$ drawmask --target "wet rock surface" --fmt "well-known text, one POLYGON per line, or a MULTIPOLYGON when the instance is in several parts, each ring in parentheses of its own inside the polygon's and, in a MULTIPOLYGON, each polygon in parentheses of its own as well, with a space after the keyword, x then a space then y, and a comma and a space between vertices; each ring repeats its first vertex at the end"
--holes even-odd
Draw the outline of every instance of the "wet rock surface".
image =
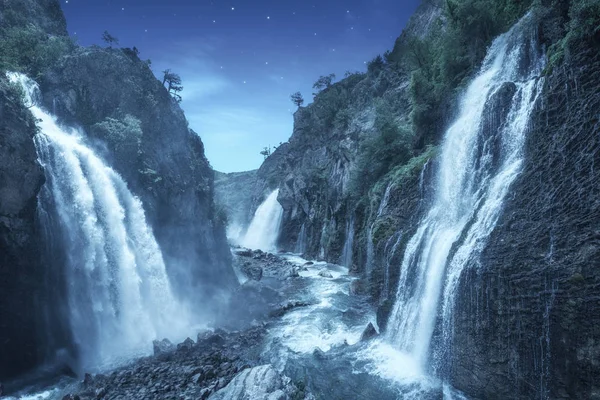
POLYGON ((600 58, 595 51, 574 56, 573 63, 578 66, 558 69, 547 78, 542 100, 534 116, 527 140, 524 170, 516 182, 495 230, 491 235, 478 267, 474 266, 463 277, 457 305, 453 362, 448 367, 453 385, 475 397, 484 398, 596 398, 600 392, 599 378, 600 374, 600 278, 600 185, 600 126, 597 119, 600 106, 600 58))
POLYGON ((229 332, 221 331, 202 334, 196 343, 189 338, 177 345, 177 350, 142 359, 127 367, 122 368, 108 374, 91 375, 68 395, 77 396, 82 400, 93 399, 131 399, 135 398, 158 399, 204 399, 228 385, 239 372, 250 369, 257 361, 249 350, 258 346, 267 330, 261 326, 241 332, 229 332))
POLYGON ((302 268, 292 263, 284 260, 277 255, 259 250, 251 250, 243 248, 237 248, 233 250, 234 256, 234 266, 247 278, 252 280, 259 281, 264 277, 282 280, 298 276, 298 271, 302 268))

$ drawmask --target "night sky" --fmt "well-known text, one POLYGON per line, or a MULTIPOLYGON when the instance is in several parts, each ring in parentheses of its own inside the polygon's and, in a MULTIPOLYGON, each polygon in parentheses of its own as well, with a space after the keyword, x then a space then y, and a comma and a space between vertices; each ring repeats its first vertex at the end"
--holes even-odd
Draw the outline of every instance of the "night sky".
POLYGON ((263 147, 287 141, 292 132, 294 106, 289 99, 291 93, 300 90, 308 103, 312 100, 312 84, 321 75, 336 73, 340 79, 346 71, 364 71, 368 60, 392 47, 395 40, 418 5, 420 0, 325 0, 317 1, 295 0, 241 0, 219 1, 196 0, 61 0, 67 19, 69 31, 81 45, 102 44, 101 36, 105 29, 118 38, 122 47, 138 47, 142 59, 151 59, 155 75, 168 68, 181 75, 184 87, 182 104, 191 126, 203 138, 208 159, 216 170, 227 172, 257 169, 264 158, 259 153, 263 147))

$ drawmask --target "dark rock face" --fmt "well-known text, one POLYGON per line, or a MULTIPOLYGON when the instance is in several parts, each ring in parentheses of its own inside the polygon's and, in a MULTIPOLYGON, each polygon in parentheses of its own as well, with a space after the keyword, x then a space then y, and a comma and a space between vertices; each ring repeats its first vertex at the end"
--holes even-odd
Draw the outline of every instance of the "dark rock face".
MULTIPOLYGON (((229 292, 237 286, 223 224, 214 207, 214 173, 205 157, 203 143, 189 128, 183 112, 154 76, 146 63, 141 61, 131 49, 78 48, 54 65, 48 65, 48 71, 40 80, 44 106, 68 124, 82 127, 96 150, 127 182, 132 191, 143 201, 147 217, 163 252, 170 277, 178 293, 194 301, 208 301, 229 292)), ((52 245, 38 223, 37 197, 44 182, 43 172, 38 162, 32 137, 36 134, 35 122, 1 75, 0 83, 0 286, 0 380, 13 377, 55 357, 47 349, 69 348, 68 326, 59 315, 65 293, 65 280, 60 267, 64 263, 64 254, 52 245), (43 320, 50 321, 51 328, 40 325, 43 320)), ((52 35, 66 35, 66 22, 57 0, 0 0, 0 22, 3 28, 18 27, 34 24, 52 35)))
POLYGON ((369 323, 369 324, 365 329, 361 336, 361 341, 366 341, 377 336, 379 334, 378 333, 372 323, 369 323))
POLYGON ((558 70, 547 78, 544 92, 527 138, 525 169, 512 188, 513 192, 482 256, 480 267, 472 267, 463 277, 458 299, 452 362, 447 368, 453 385, 471 395, 480 398, 594 398, 600 395, 600 346, 598 342, 600 335, 600 174, 600 127, 598 111, 600 107, 600 57, 591 52, 573 56, 572 64, 558 70))
POLYGON ((5 379, 19 374, 41 360, 43 355, 41 339, 36 332, 40 308, 44 300, 44 294, 42 278, 44 276, 40 257, 41 245, 36 224, 37 195, 44 182, 43 172, 37 161, 37 156, 32 138, 36 131, 35 124, 31 115, 22 105, 17 94, 8 87, 5 77, 0 77, 0 247, 0 336, 0 379, 5 379))
POLYGON ((104 149, 104 155, 125 179, 131 188, 142 200, 167 264, 169 275, 181 294, 190 298, 209 298, 234 287, 235 281, 223 223, 217 218, 213 202, 214 192, 214 174, 204 154, 204 146, 199 137, 189 128, 183 112, 155 77, 147 64, 139 59, 136 54, 127 50, 94 48, 80 48, 45 75, 41 82, 45 105, 68 123, 80 125, 94 139, 98 139, 97 151, 104 149))

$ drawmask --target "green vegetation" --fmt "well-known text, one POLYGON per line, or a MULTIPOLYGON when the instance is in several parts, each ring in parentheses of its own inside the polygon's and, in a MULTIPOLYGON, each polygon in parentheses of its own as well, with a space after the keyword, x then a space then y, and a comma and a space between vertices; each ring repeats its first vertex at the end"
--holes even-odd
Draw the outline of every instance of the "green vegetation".
POLYGON ((549 62, 547 71, 551 71, 553 67, 570 58, 573 51, 576 51, 578 47, 587 44, 591 44, 598 49, 600 46, 600 0, 572 0, 567 9, 565 4, 559 3, 559 0, 554 0, 549 8, 542 8, 540 13, 544 18, 553 11, 558 15, 551 19, 555 26, 553 27, 548 27, 550 39, 556 39, 551 45, 548 51, 549 62), (563 15, 559 15, 562 10, 563 15))
POLYGON ((375 133, 361 143, 357 165, 351 184, 353 195, 361 196, 366 193, 372 184, 376 182, 395 166, 403 164, 410 159, 412 151, 412 132, 408 126, 399 124, 396 120, 390 106, 380 98, 376 103, 375 133))
POLYGON ((15 26, 0 30, 0 71, 16 71, 25 73, 35 79, 42 74, 59 59, 73 50, 75 46, 70 38, 63 36, 54 36, 46 34, 42 29, 32 24, 23 27, 15 26))
POLYGON ((291 100, 297 107, 301 107, 303 105, 304 101, 304 99, 301 93, 299 92, 295 92, 290 96, 291 100))
POLYGON ((178 74, 174 73, 169 69, 163 71, 163 79, 162 83, 164 87, 166 85, 167 90, 171 95, 178 103, 182 101, 181 95, 179 94, 183 89, 181 77, 178 74))
POLYGON ((103 36, 102 34, 102 39, 106 44, 110 46, 119 44, 119 39, 112 35, 107 31, 104 31, 103 36))
POLYGON ((439 138, 441 126, 446 116, 446 106, 453 98, 452 94, 470 78, 485 56, 487 48, 494 38, 509 29, 530 7, 531 1, 507 0, 446 0, 444 20, 436 22, 425 37, 399 38, 393 51, 388 57, 396 65, 411 75, 410 100, 412 108, 411 119, 419 144, 435 143, 439 138))

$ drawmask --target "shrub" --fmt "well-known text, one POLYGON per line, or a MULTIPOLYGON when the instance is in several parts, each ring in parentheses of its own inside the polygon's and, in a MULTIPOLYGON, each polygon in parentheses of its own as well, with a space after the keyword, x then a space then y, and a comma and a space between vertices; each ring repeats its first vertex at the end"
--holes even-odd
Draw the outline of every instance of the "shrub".
POLYGON ((0 32, 0 70, 6 71, 9 70, 26 73, 35 79, 43 73, 59 59, 74 49, 74 44, 70 38, 66 37, 48 35, 37 26, 31 24, 24 27, 11 27, 0 32))

